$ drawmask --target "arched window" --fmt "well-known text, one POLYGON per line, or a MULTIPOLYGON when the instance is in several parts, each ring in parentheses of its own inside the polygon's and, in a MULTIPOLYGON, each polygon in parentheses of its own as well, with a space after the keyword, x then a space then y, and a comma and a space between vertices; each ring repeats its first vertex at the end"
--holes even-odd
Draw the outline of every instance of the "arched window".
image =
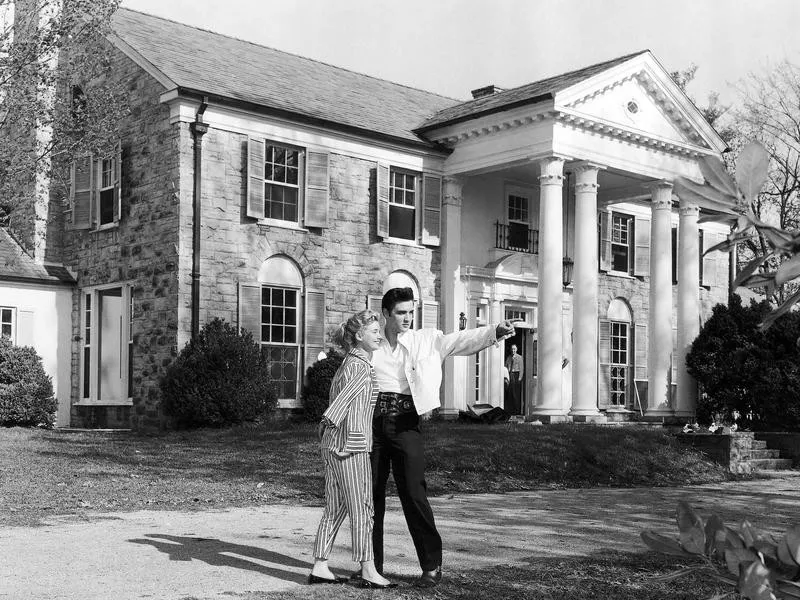
POLYGON ((258 281, 261 285, 261 301, 260 312, 261 344, 268 357, 270 364, 270 375, 277 386, 279 399, 295 401, 298 393, 302 335, 300 313, 303 284, 302 274, 296 264, 286 256, 273 256, 265 261, 259 270, 258 281))
POLYGON ((384 281, 382 291, 384 295, 388 289, 410 287, 413 291, 415 300, 414 317, 414 322, 412 326, 415 330, 423 327, 422 312, 422 303, 420 297, 420 292, 419 287, 416 281, 408 272, 399 270, 391 273, 384 281))
POLYGON ((608 332, 610 384, 609 395, 609 405, 617 407, 625 407, 629 404, 632 397, 631 393, 632 373, 631 330, 632 316, 631 311, 626 301, 620 298, 616 298, 610 303, 607 313, 608 332))

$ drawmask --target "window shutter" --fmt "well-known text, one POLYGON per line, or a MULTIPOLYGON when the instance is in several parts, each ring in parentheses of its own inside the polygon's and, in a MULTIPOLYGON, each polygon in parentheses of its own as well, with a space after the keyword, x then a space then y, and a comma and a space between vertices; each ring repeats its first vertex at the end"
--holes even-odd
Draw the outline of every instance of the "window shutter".
POLYGON ((610 213, 605 210, 599 211, 599 223, 600 233, 599 238, 600 242, 599 255, 599 269, 602 271, 610 271, 612 262, 611 245, 610 213))
POLYGON ((647 380, 647 359, 648 351, 647 328, 647 324, 634 324, 634 360, 635 364, 634 371, 634 379, 647 380))
MULTIPOLYGON (((710 286, 717 285, 717 261, 716 252, 702 255, 701 286, 710 286)), ((706 230, 702 230, 702 243, 701 252, 705 252, 706 249, 711 247, 720 241, 716 233, 706 230)))
POLYGON ((72 210, 72 226, 77 229, 87 229, 91 227, 92 217, 93 175, 94 177, 93 162, 91 155, 87 155, 76 159, 72 164, 70 189, 72 210))
POLYGON ((254 339, 257 343, 261 343, 261 285, 257 284, 249 284, 239 283, 239 305, 238 309, 239 327, 252 333, 254 339))
POLYGON ((442 192, 442 178, 438 176, 427 174, 423 174, 423 198, 422 227, 422 244, 434 246, 439 246, 441 237, 441 214, 442 192))
POLYGON ((676 227, 672 227, 671 232, 671 262, 672 284, 675 285, 677 284, 677 257, 678 235, 678 230, 676 227))
POLYGON ((378 163, 377 167, 376 182, 377 225, 377 236, 385 238, 389 236, 389 184, 390 170, 388 165, 378 163))
POLYGON ((316 362, 318 354, 325 349, 325 291, 308 289, 305 293, 304 330, 305 354, 305 360, 303 372, 316 362))
POLYGON ((633 274, 636 276, 648 276, 650 269, 650 219, 637 217, 636 216, 634 226, 634 236, 635 240, 634 257, 634 270, 633 274))
POLYGON ((423 328, 440 329, 439 324, 439 306, 438 302, 428 301, 423 301, 422 324, 423 328))
POLYGON ((306 227, 317 227, 321 228, 328 227, 329 197, 329 154, 325 152, 307 151, 306 156, 306 183, 304 223, 306 227))
POLYGON ((607 409, 610 404, 610 396, 611 380, 610 373, 611 367, 610 362, 611 358, 610 345, 610 321, 606 319, 600 319, 598 325, 598 355, 599 359, 598 388, 598 407, 602 409, 607 409))
POLYGON ((264 186, 265 144, 264 140, 259 140, 248 138, 247 201, 246 213, 248 217, 263 219, 265 216, 265 193, 264 186))
POLYGON ((122 151, 121 142, 118 141, 115 148, 114 167, 114 212, 113 219, 115 223, 119 222, 121 215, 121 180, 122 151))

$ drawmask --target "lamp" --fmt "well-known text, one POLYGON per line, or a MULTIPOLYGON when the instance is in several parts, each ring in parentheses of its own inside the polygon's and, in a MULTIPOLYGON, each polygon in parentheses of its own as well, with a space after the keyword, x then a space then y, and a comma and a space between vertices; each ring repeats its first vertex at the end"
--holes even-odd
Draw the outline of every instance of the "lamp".
POLYGON ((461 312, 459 318, 459 330, 463 330, 465 329, 467 324, 467 320, 466 316, 464 312, 461 312))
POLYGON ((572 282, 574 262, 573 259, 566 255, 563 259, 562 281, 565 288, 572 282))

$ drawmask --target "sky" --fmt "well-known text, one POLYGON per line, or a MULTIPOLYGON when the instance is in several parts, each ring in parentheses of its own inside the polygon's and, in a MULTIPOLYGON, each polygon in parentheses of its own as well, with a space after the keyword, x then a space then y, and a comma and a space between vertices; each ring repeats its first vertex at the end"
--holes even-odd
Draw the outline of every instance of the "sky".
POLYGON ((471 90, 490 84, 509 88, 648 48, 668 71, 683 70, 693 63, 699 66, 696 77, 687 90, 702 105, 710 91, 718 92, 723 103, 736 104, 736 84, 750 73, 763 73, 784 59, 800 65, 800 0, 299 0, 122 0, 122 6, 171 19, 457 99, 469 99, 471 90))

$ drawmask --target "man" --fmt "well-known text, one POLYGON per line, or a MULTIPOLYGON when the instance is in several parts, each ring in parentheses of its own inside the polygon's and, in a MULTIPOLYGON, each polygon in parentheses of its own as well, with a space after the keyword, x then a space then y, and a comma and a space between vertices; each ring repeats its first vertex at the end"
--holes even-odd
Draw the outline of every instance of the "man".
POLYGON ((509 406, 506 407, 513 414, 520 414, 522 409, 521 404, 521 385, 523 372, 524 370, 522 357, 517 352, 517 345, 511 344, 511 353, 506 360, 505 366, 508 370, 510 375, 509 394, 509 406))
POLYGON ((418 584, 428 588, 437 585, 441 579, 442 544, 427 497, 424 473, 424 448, 419 426, 420 416, 440 406, 439 391, 442 378, 442 361, 449 356, 473 354, 514 333, 514 325, 508 321, 497 325, 445 334, 435 329, 411 330, 415 306, 411 288, 392 288, 382 298, 382 313, 386 321, 382 342, 373 355, 373 364, 380 391, 373 419, 373 450, 371 454, 374 506, 373 540, 375 565, 379 572, 383 572, 383 525, 385 510, 386 486, 389 474, 393 472, 399 496, 422 570, 418 584))

